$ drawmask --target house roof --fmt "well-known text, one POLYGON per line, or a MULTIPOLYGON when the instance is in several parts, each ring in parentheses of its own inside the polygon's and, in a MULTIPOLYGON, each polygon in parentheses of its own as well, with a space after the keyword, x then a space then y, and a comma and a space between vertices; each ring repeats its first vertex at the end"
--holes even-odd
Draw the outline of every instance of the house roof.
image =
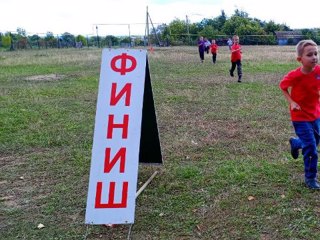
POLYGON ((287 39, 290 38, 302 38, 303 36, 301 31, 299 30, 294 30, 292 31, 276 31, 275 33, 278 39, 281 38, 287 39))

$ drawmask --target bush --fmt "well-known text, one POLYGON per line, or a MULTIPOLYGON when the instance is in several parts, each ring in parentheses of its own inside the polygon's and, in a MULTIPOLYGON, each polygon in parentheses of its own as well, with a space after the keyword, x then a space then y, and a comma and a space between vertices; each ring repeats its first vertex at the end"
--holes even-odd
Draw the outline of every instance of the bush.
POLYGON ((2 36, 1 46, 5 48, 9 48, 11 44, 11 38, 8 34, 7 36, 2 36))

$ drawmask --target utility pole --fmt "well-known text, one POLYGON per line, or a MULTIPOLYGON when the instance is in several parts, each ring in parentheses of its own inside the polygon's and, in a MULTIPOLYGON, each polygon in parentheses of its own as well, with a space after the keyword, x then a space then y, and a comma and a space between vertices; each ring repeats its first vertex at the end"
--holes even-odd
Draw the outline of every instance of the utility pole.
POLYGON ((148 44, 146 45, 149 45, 149 20, 148 5, 146 8, 146 21, 145 36, 145 42, 146 40, 148 44))
POLYGON ((130 28, 130 24, 128 24, 129 38, 129 47, 131 47, 131 37, 130 28))
POLYGON ((61 43, 59 35, 57 35, 57 47, 60 48, 61 47, 61 43))
MULTIPOLYGON (((155 37, 155 38, 158 42, 159 46, 161 45, 160 41, 157 35, 157 33, 152 21, 149 13, 147 13, 148 20, 150 20, 151 26, 152 26, 155 37)), ((148 37, 149 35, 149 22, 148 24, 148 37)), ((149 44, 150 46, 150 43, 149 44)))
POLYGON ((190 36, 189 23, 188 15, 186 15, 186 22, 187 28, 188 42, 190 46, 190 36))
POLYGON ((13 37, 12 33, 10 31, 10 51, 13 51, 14 50, 13 37))
POLYGON ((96 29, 97 39, 98 48, 100 48, 100 45, 98 31, 98 25, 96 25, 96 29))

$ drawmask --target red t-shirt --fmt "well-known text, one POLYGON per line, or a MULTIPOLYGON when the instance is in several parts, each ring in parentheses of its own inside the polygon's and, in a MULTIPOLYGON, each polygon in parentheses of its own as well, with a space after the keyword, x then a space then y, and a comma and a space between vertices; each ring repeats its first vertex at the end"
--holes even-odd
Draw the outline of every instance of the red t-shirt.
POLYGON ((319 95, 320 87, 320 67, 318 64, 313 71, 309 74, 305 74, 301 72, 301 67, 291 71, 282 79, 279 85, 282 90, 288 90, 291 86, 291 91, 290 95, 293 101, 295 101, 300 106, 302 110, 290 110, 291 120, 294 121, 313 121, 316 119, 320 118, 320 93, 319 95))
POLYGON ((240 44, 233 44, 231 48, 231 62, 235 62, 239 60, 241 60, 241 48, 240 44))
POLYGON ((211 44, 211 53, 217 53, 218 47, 218 45, 216 44, 211 44))

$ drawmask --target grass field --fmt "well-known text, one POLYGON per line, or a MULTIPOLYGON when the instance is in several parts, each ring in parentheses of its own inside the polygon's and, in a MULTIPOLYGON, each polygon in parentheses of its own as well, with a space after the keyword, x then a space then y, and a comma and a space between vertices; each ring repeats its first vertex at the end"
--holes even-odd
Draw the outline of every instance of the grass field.
MULTIPOLYGON (((301 155, 296 161, 290 157, 288 139, 293 133, 285 100, 277 85, 286 72, 298 66, 295 60, 294 47, 262 46, 243 46, 243 82, 239 83, 228 74, 230 56, 226 47, 220 47, 216 66, 211 63, 210 55, 205 56, 205 62, 201 65, 196 47, 160 48, 149 54, 150 70, 164 163, 163 167, 140 164, 138 183, 143 184, 156 170, 160 172, 137 200, 135 222, 131 230, 130 239, 258 239, 262 240, 277 239, 320 239, 320 218, 319 192, 311 191, 304 187, 303 165, 301 155)), ((0 239, 128 239, 129 225, 122 225, 112 228, 96 225, 85 225, 84 220, 98 86, 101 56, 101 49, 60 49, 54 50, 0 52, 0 239), (36 228, 40 223, 45 226, 41 229, 36 228)))

